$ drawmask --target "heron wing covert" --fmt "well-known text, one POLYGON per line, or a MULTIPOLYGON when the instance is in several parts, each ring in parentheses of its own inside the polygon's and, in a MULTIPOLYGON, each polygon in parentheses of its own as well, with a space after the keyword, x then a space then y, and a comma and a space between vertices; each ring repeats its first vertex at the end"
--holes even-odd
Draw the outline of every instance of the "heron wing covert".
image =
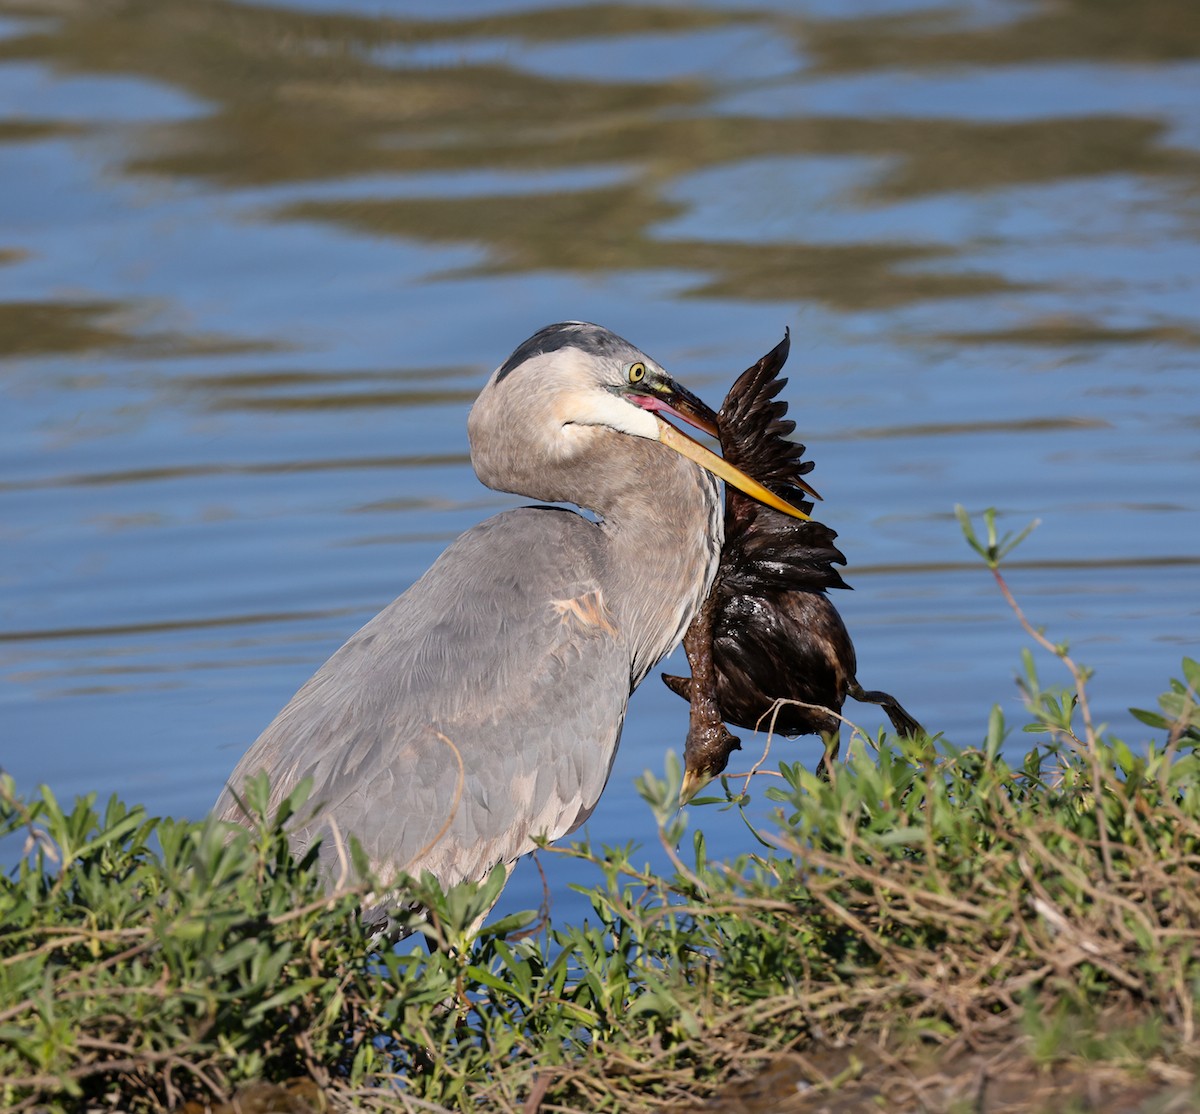
MULTIPOLYGON (((298 848, 328 829, 331 817, 343 836, 354 834, 380 872, 430 870, 445 884, 481 876, 496 862, 510 862, 533 848, 535 836, 561 837, 589 816, 607 780, 631 689, 628 651, 603 603, 605 550, 598 526, 572 511, 530 506, 498 515, 463 534, 412 587, 361 629, 306 683, 249 750, 230 778, 233 787, 262 768, 274 770, 273 803, 285 796, 303 777, 313 778, 313 801, 324 804, 313 824, 295 833, 298 848)), ((227 788, 216 810, 226 819, 239 819, 239 807, 227 788)), ((327 837, 321 856, 330 867, 337 851, 327 837)))

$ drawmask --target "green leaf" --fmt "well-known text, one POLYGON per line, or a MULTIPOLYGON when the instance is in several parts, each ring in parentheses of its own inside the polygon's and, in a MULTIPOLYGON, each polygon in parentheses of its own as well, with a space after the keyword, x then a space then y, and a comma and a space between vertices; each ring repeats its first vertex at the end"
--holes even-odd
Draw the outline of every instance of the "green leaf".
POLYGON ((263 1019, 267 1014, 320 988, 325 980, 313 977, 295 981, 254 1006, 247 1015, 248 1021, 257 1022, 263 1019))
POLYGON ((1138 720, 1152 727, 1165 730, 1169 728, 1170 724, 1165 717, 1158 713, 1138 708, 1130 708, 1129 711, 1138 720))
POLYGON ((925 839, 925 829, 920 827, 908 826, 881 833, 876 837, 875 842, 879 847, 888 847, 902 845, 921 845, 925 839))

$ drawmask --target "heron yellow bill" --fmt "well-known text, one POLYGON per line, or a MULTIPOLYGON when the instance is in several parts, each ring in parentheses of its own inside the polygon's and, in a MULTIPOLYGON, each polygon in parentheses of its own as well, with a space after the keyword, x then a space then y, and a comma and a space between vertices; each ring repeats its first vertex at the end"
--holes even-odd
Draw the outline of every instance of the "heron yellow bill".
POLYGON ((803 520, 808 520, 810 516, 776 495, 766 487, 706 448, 695 440, 655 414, 659 427, 659 441, 666 445, 759 502, 785 514, 803 520))

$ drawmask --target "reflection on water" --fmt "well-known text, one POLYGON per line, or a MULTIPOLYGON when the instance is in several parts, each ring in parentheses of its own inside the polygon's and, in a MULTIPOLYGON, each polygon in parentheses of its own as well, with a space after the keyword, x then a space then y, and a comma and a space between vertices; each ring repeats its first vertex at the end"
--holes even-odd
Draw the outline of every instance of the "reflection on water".
MULTIPOLYGON (((1143 739, 1124 708, 1149 702, 1183 653, 1197 654, 1200 457, 1200 8, 1188 0, 860 4, 710 3, 674 6, 475 1, 438 20, 334 0, 263 4, 169 0, 153 4, 0 0, 0 601, 1 762, 26 785, 47 779, 61 793, 120 790, 161 810, 201 814, 242 749, 341 639, 422 573, 450 537, 515 499, 482 490, 468 468, 465 413, 488 371, 537 326, 570 316, 598 320, 630 337, 712 400, 790 324, 794 338, 789 399, 857 589, 837 599, 857 640, 863 682, 893 690, 921 720, 962 743, 978 739, 992 701, 1016 712, 1011 678, 1021 638, 984 574, 966 560, 950 508, 997 505, 1008 527, 1044 520, 1011 574, 1034 619, 1098 669, 1096 715, 1143 739)), ((653 679, 636 695, 610 791, 589 826, 600 840, 651 834, 630 780, 683 741, 681 708, 653 679)), ((739 831, 714 819, 712 846, 743 847, 739 831)), ((535 904, 540 883, 517 876, 511 902, 535 904)))

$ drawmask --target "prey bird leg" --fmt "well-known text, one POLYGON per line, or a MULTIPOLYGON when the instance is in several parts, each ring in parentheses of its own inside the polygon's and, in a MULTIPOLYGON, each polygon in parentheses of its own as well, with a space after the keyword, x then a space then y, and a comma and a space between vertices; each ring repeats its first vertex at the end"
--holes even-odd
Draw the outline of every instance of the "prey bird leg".
POLYGON ((858 702, 875 704, 882 707, 894 729, 899 735, 913 737, 923 733, 923 728, 900 704, 894 697, 887 693, 877 690, 864 690, 855 679, 851 684, 847 693, 858 702))

